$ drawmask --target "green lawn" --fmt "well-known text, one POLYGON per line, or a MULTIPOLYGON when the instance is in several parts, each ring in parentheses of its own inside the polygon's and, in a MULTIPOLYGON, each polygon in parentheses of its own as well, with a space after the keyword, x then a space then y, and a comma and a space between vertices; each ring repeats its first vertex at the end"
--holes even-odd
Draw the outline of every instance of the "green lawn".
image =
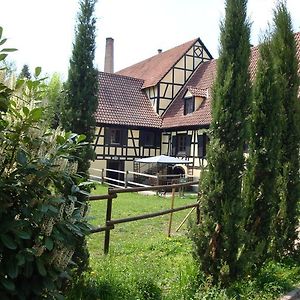
MULTIPOLYGON (((250 278, 246 281, 238 283, 226 291, 211 286, 208 279, 203 276, 197 274, 197 269, 192 257, 192 244, 187 235, 187 227, 186 223, 177 233, 175 230, 189 210, 177 212, 173 214, 172 236, 168 239, 167 234, 169 215, 157 217, 150 219, 121 224, 117 224, 111 232, 111 238, 109 255, 103 255, 103 249, 104 233, 94 233, 88 239, 88 247, 90 251, 90 261, 91 271, 86 275, 84 284, 74 288, 68 299, 134 300, 159 299, 169 300, 232 299, 274 299, 280 294, 291 289, 295 283, 300 282, 300 268, 293 261, 279 264, 272 263, 266 266, 262 273, 255 279, 250 278)), ((154 212, 170 208, 171 198, 167 198, 130 193, 131 194, 119 194, 118 198, 113 200, 113 208, 112 219, 125 217, 154 212)), ((105 221, 106 201, 91 202, 91 208, 89 214, 92 218, 91 223, 95 226, 103 226, 105 221)), ((197 199, 195 195, 187 195, 183 198, 175 197, 175 207, 195 203, 197 199)), ((107 194, 107 188, 103 186, 98 186, 94 194, 107 194)), ((195 212, 191 215, 195 218, 195 212)))
MULTIPOLYGON (((172 294, 171 290, 181 288, 180 285, 186 285, 184 276, 187 272, 186 268, 193 268, 193 264, 191 252, 192 246, 190 240, 186 236, 186 225, 183 226, 180 231, 176 233, 175 230, 189 210, 185 210, 173 214, 172 234, 171 238, 167 238, 167 234, 169 219, 169 215, 160 216, 150 219, 131 222, 129 223, 117 224, 111 232, 111 238, 109 255, 106 258, 103 254, 103 249, 104 233, 98 233, 93 235, 88 239, 88 243, 91 255, 91 266, 96 275, 103 272, 108 272, 116 278, 123 282, 125 287, 131 286, 135 295, 131 295, 128 290, 128 299, 139 299, 133 297, 137 297, 140 289, 145 289, 141 292, 147 293, 147 289, 154 290, 162 289, 164 294, 172 294), (143 282, 146 282, 150 287, 143 287, 143 282)), ((118 198, 113 200, 113 207, 112 218, 122 218, 151 212, 155 212, 170 208, 172 198, 146 195, 135 193, 129 194, 119 194, 118 198)), ((90 216, 93 216, 92 225, 104 225, 106 206, 106 201, 93 202, 90 211, 90 216)), ((191 195, 184 198, 175 197, 175 207, 197 202, 196 195, 191 195)), ((99 186, 95 193, 103 194, 107 192, 107 188, 99 186)), ((119 299, 126 299, 124 293, 119 299)), ((188 270, 188 272, 194 272, 194 270, 188 270)))

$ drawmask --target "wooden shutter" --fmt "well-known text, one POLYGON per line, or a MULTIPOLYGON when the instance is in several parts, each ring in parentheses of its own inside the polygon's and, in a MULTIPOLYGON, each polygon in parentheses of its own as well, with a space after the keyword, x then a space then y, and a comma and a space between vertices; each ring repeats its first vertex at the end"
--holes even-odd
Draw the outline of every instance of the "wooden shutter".
POLYGON ((186 152, 186 156, 190 156, 191 145, 192 137, 191 135, 187 135, 185 138, 186 151, 184 152, 186 152))
POLYGON ((209 139, 206 133, 203 133, 203 158, 205 158, 207 153, 207 146, 209 142, 209 139))
POLYGON ((172 139, 172 155, 175 156, 176 156, 177 148, 177 136, 173 136, 172 139))
POLYGON ((110 144, 110 128, 106 128, 105 126, 104 131, 104 144, 107 146, 111 145, 110 144))
POLYGON ((207 146, 209 142, 209 139, 205 132, 203 135, 198 135, 198 157, 201 158, 205 158, 206 156, 207 150, 207 146))
POLYGON ((144 130, 140 130, 140 137, 139 142, 140 140, 140 146, 144 146, 145 144, 145 131, 144 130))
POLYGON ((154 132, 155 136, 154 137, 155 145, 153 145, 157 148, 160 148, 161 146, 161 133, 159 132, 154 132))
POLYGON ((126 129, 122 129, 121 132, 121 145, 124 147, 126 147, 128 142, 128 130, 126 129))

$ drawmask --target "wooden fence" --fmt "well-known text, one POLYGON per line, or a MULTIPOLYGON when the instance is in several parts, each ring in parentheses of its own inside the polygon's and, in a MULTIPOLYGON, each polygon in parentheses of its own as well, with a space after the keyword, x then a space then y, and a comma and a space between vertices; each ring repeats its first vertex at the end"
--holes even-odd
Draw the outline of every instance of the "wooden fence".
POLYGON ((130 171, 123 171, 112 169, 105 169, 107 168, 99 169, 91 168, 90 170, 94 171, 97 175, 93 175, 90 177, 99 181, 103 184, 105 183, 111 187, 119 188, 138 187, 146 187, 162 185, 170 185, 175 182, 177 183, 193 181, 193 176, 187 176, 183 174, 166 174, 168 175, 159 174, 155 175, 130 171), (124 180, 117 179, 108 177, 108 172, 118 174, 120 178, 120 176, 124 177, 124 180), (145 178, 148 184, 143 183, 131 180, 132 177, 145 178))
POLYGON ((167 214, 170 214, 170 218, 169 225, 168 234, 170 237, 170 233, 172 221, 172 217, 173 213, 183 210, 189 209, 196 210, 197 220, 197 224, 199 223, 200 211, 199 204, 199 200, 195 203, 179 207, 174 208, 174 204, 175 190, 178 188, 182 188, 187 187, 194 184, 198 184, 198 181, 193 181, 191 182, 168 185, 162 185, 145 187, 127 188, 119 188, 113 189, 109 187, 107 195, 91 195, 88 200, 91 201, 107 200, 106 213, 105 226, 98 227, 91 230, 91 233, 105 232, 104 245, 104 254, 107 254, 109 250, 110 238, 110 232, 115 226, 117 224, 125 223, 140 220, 151 218, 167 214), (120 193, 138 192, 145 191, 155 191, 160 190, 167 188, 172 188, 171 208, 166 210, 129 217, 125 218, 117 219, 111 219, 112 213, 112 209, 113 199, 116 199, 120 193))

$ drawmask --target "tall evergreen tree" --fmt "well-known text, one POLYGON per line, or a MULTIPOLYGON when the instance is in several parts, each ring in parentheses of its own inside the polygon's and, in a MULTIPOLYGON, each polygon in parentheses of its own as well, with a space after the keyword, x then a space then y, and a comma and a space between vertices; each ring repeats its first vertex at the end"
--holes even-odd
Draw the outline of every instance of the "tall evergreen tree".
MULTIPOLYGON (((63 102, 64 106, 62 110, 65 114, 62 118, 62 124, 64 129, 69 130, 78 134, 85 134, 88 145, 80 152, 75 154, 79 157, 78 164, 78 170, 86 180, 88 177, 88 171, 90 164, 90 160, 94 157, 94 152, 90 144, 93 141, 95 121, 94 115, 97 105, 97 72, 93 64, 95 53, 95 28, 96 21, 94 15, 94 11, 96 0, 80 0, 80 11, 78 15, 75 37, 68 75, 68 79, 65 87, 66 91, 66 97, 63 102)), ((79 275, 88 268, 88 258, 89 256, 85 239, 83 237, 78 243, 73 258, 79 267, 75 272, 79 275)), ((82 196, 82 202, 86 198, 82 196)))
POLYGON ((241 246, 242 209, 241 192, 242 175, 244 167, 243 149, 246 138, 246 121, 249 105, 250 91, 249 68, 250 45, 249 41, 250 33, 250 25, 247 19, 247 0, 226 0, 225 19, 221 24, 220 47, 220 55, 217 65, 217 74, 213 89, 211 135, 211 140, 208 155, 208 173, 201 188, 203 193, 202 206, 202 222, 199 227, 192 230, 192 237, 195 242, 195 248, 202 270, 206 273, 212 275, 215 282, 220 280, 224 283, 237 277, 239 273, 239 257, 238 253, 241 246))
POLYGON ((259 270, 263 263, 268 258, 268 252, 271 239, 271 226, 278 200, 278 195, 276 189, 276 185, 279 174, 279 161, 281 145, 281 136, 282 108, 280 100, 275 75, 269 37, 259 47, 260 57, 258 63, 256 78, 254 85, 250 128, 249 157, 247 161, 247 170, 245 178, 244 195, 246 202, 245 207, 247 211, 246 228, 247 235, 245 251, 247 258, 249 269, 259 270))
POLYGON ((294 243, 297 237, 296 229, 299 224, 299 213, 297 210, 297 205, 300 198, 299 163, 300 137, 299 108, 299 100, 297 97, 299 86, 299 78, 297 73, 298 63, 296 53, 296 45, 292 27, 291 18, 286 6, 286 2, 279 2, 274 12, 274 23, 273 44, 274 62, 279 90, 279 94, 283 107, 283 120, 282 149, 282 156, 280 161, 281 169, 281 175, 279 187, 280 199, 280 203, 275 226, 275 235, 274 252, 275 256, 280 256, 283 252, 288 253, 294 250, 294 243))
MULTIPOLYGON (((67 115, 63 123, 64 128, 73 132, 86 135, 86 141, 89 143, 93 142, 95 121, 94 115, 97 105, 97 72, 93 64, 95 53, 95 25, 96 21, 94 15, 94 11, 96 0, 80 0, 80 9, 75 36, 75 41, 73 45, 73 50, 68 74, 68 78, 66 86, 67 90, 67 97, 65 103, 65 110, 67 115)), ((87 146, 85 150, 79 154, 80 157, 78 171, 87 174, 89 167, 89 160, 93 158, 93 151, 91 146, 87 146)))

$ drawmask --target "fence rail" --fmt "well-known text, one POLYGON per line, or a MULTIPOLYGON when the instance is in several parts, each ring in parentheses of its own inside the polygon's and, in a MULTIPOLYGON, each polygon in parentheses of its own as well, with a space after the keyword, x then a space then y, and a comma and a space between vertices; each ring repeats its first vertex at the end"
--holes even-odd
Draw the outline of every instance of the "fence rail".
POLYGON ((91 201, 103 200, 107 199, 106 211, 106 215, 105 226, 94 228, 90 231, 92 233, 105 232, 104 245, 104 254, 107 254, 109 250, 110 238, 110 231, 118 224, 141 220, 155 217, 163 215, 170 214, 168 234, 170 236, 171 227, 172 219, 172 213, 192 208, 192 210, 196 209, 197 223, 199 223, 200 215, 200 211, 199 200, 195 203, 179 207, 174 208, 174 202, 175 192, 176 188, 181 188, 195 184, 200 183, 197 181, 191 181, 191 182, 169 185, 161 185, 144 187, 126 188, 114 188, 116 189, 109 188, 107 195, 91 195, 88 200, 91 201), (172 188, 171 208, 157 212, 149 213, 130 217, 118 219, 112 219, 112 209, 113 199, 116 199, 120 193, 124 193, 144 191, 150 191, 163 189, 164 188, 172 188))
POLYGON ((97 172, 92 177, 100 181, 102 184, 105 183, 113 187, 128 188, 126 187, 133 186, 147 187, 149 186, 158 185, 163 182, 169 183, 169 186, 174 180, 179 179, 177 180, 185 179, 188 181, 192 181, 194 177, 190 176, 186 176, 182 174, 167 174, 169 175, 159 174, 155 175, 131 171, 123 171, 112 169, 104 169, 106 168, 101 169, 91 168, 91 170, 97 172), (144 183, 145 182, 137 182, 131 179, 129 175, 132 175, 144 178, 149 179, 149 181, 144 183), (112 178, 112 172, 114 174, 119 174, 117 178, 112 178), (108 173, 110 173, 111 175, 109 178, 108 173))
POLYGON ((146 177, 153 178, 157 179, 157 175, 153 175, 149 174, 136 172, 132 171, 128 171, 129 174, 137 175, 146 177))

